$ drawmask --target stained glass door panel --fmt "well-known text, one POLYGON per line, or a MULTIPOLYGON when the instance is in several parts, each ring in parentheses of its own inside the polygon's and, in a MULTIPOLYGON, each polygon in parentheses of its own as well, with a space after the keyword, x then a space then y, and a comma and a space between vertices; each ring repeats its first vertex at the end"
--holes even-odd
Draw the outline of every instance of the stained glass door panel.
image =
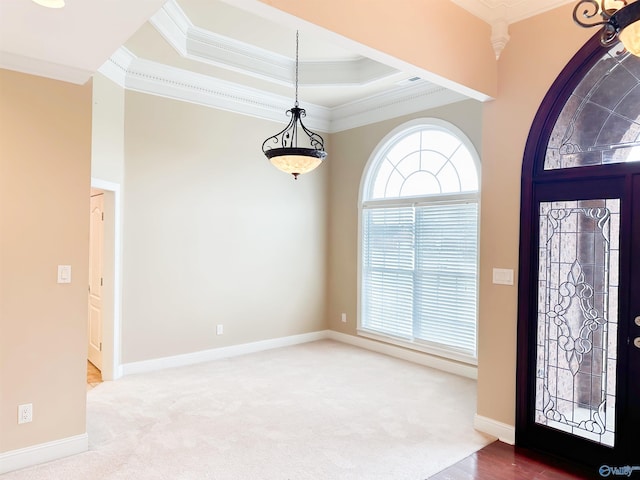
POLYGON ((640 119, 638 105, 640 105, 640 62, 637 57, 627 52, 620 53, 621 48, 617 47, 604 54, 585 76, 566 102, 555 124, 548 143, 544 163, 544 169, 549 170, 640 161, 640 119))
POLYGON ((613 448, 615 441, 615 413, 620 219, 620 199, 599 199, 592 200, 541 202, 539 212, 539 250, 535 406, 535 423, 577 436, 613 448))

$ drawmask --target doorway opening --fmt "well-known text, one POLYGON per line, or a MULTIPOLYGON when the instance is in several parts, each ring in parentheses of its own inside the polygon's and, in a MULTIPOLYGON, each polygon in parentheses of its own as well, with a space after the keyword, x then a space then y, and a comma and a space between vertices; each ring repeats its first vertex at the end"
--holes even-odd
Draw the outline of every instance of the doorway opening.
POLYGON ((121 324, 121 222, 120 185, 115 183, 92 178, 91 184, 90 221, 90 257, 87 319, 88 323, 87 347, 88 383, 97 383, 98 374, 101 381, 118 379, 122 376, 120 352, 121 344, 120 332, 121 324))

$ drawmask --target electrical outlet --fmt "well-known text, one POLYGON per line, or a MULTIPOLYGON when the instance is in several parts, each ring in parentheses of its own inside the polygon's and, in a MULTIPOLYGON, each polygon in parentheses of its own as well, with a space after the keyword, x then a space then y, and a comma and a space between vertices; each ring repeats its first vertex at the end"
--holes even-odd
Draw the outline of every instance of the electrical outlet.
POLYGON ((223 326, 222 324, 218 324, 216 328, 216 334, 218 335, 222 335, 224 331, 223 326))
POLYGON ((342 313, 341 316, 341 321, 344 323, 348 322, 347 321, 347 315, 346 313, 342 313))
POLYGON ((32 404, 30 403, 28 404, 18 405, 18 424, 28 423, 32 422, 32 404))

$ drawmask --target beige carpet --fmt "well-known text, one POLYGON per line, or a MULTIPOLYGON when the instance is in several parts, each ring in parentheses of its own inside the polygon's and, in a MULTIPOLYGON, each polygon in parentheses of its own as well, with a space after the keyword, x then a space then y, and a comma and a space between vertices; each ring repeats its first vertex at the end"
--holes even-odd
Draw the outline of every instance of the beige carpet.
POLYGON ((62 479, 67 480, 117 479, 218 480, 289 480, 392 479, 423 480, 486 445, 494 439, 474 431, 472 426, 476 400, 474 381, 332 341, 322 341, 148 374, 126 377, 116 382, 105 382, 87 393, 87 426, 90 448, 86 453, 3 475, 2 480, 62 479))

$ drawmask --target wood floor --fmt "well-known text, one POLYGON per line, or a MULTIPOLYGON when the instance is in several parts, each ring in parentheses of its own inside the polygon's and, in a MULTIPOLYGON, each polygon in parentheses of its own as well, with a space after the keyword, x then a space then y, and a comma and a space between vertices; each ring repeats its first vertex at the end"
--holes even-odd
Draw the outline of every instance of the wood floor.
POLYGON ((450 467, 429 478, 429 480, 563 480, 601 478, 596 472, 537 453, 525 450, 500 442, 495 442, 491 444, 450 467))
POLYGON ((94 366, 91 362, 87 361, 87 390, 91 389, 97 385, 102 382, 102 378, 100 370, 94 366))

